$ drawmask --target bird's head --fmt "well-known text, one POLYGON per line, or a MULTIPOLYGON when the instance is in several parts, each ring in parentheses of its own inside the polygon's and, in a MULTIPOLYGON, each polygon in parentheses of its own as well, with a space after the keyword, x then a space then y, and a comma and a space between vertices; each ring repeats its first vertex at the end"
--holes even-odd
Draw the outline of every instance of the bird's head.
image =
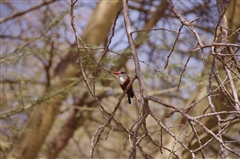
POLYGON ((127 73, 123 71, 117 71, 119 72, 115 72, 112 74, 121 75, 125 75, 123 74, 127 75, 127 73))
POLYGON ((114 72, 113 74, 119 75, 119 83, 122 84, 126 81, 129 77, 126 72, 122 71, 118 71, 120 72, 114 72))

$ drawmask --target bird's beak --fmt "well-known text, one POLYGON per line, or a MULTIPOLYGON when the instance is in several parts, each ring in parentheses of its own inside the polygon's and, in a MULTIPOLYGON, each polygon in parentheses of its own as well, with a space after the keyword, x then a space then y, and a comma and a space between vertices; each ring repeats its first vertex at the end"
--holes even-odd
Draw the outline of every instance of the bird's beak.
POLYGON ((121 73, 119 72, 113 72, 113 74, 119 75, 121 73))

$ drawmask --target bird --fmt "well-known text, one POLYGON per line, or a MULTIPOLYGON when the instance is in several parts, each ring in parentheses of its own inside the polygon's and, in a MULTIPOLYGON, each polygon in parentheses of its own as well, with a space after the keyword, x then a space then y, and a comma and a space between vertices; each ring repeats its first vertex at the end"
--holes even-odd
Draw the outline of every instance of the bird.
MULTIPOLYGON (((127 73, 123 71, 118 71, 120 72, 114 72, 114 74, 119 75, 119 84, 123 91, 124 91, 130 82, 131 79, 130 78, 127 73)), ((135 97, 134 96, 134 91, 132 85, 131 85, 127 91, 128 99, 128 103, 131 104, 131 98, 135 97)))

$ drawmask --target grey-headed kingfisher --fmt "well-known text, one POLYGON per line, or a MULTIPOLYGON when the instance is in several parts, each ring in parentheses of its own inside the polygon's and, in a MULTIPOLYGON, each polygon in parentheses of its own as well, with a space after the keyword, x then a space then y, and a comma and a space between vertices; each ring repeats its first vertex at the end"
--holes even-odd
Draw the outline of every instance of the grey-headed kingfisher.
MULTIPOLYGON (((118 71, 120 72, 114 72, 114 74, 119 75, 119 84, 123 91, 124 90, 125 90, 128 85, 130 81, 130 77, 128 76, 126 72, 122 71, 118 71)), ((131 98, 135 97, 134 96, 134 93, 132 85, 131 85, 127 91, 128 99, 128 103, 131 104, 131 98)))

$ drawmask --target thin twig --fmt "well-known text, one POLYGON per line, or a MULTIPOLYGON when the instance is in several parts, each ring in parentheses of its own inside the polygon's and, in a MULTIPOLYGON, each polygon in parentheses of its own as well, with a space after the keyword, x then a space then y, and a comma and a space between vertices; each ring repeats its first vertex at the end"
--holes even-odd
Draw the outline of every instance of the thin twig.
POLYGON ((180 35, 182 29, 184 25, 182 24, 180 28, 179 29, 177 36, 171 49, 169 54, 168 54, 166 63, 164 68, 165 70, 168 65, 170 57, 173 52, 175 47, 180 35))
POLYGON ((14 14, 9 16, 10 17, 2 18, 0 19, 0 23, 2 23, 12 19, 23 15, 29 12, 37 9, 43 7, 41 6, 45 6, 52 3, 56 1, 57 0, 50 0, 52 1, 45 2, 45 1, 42 3, 38 5, 28 9, 14 14))
POLYGON ((184 68, 180 75, 179 82, 177 88, 178 91, 179 89, 183 75, 186 69, 187 65, 190 60, 192 56, 193 52, 191 52, 184 66, 184 68))
POLYGON ((179 13, 177 9, 176 10, 174 6, 172 2, 173 1, 167 0, 169 4, 171 9, 176 16, 178 17, 182 24, 183 24, 189 28, 195 36, 197 38, 198 42, 198 43, 202 49, 203 44, 201 39, 199 35, 195 30, 193 27, 192 23, 199 18, 197 17, 191 21, 189 22, 183 18, 181 14, 179 13))
POLYGON ((147 30, 147 32, 151 31, 155 31, 162 30, 175 33, 181 34, 179 31, 166 29, 167 28, 154 28, 150 29, 144 29, 132 31, 131 34, 139 32, 146 32, 147 30))
POLYGON ((112 41, 112 39, 114 36, 115 31, 116 23, 118 19, 118 17, 121 12, 121 9, 117 14, 115 20, 113 24, 112 30, 112 34, 104 51, 102 54, 100 59, 98 63, 97 64, 95 71, 93 82, 93 90, 95 94, 95 82, 98 70, 99 70, 99 65, 100 67, 101 62, 109 50, 109 47, 112 41))

